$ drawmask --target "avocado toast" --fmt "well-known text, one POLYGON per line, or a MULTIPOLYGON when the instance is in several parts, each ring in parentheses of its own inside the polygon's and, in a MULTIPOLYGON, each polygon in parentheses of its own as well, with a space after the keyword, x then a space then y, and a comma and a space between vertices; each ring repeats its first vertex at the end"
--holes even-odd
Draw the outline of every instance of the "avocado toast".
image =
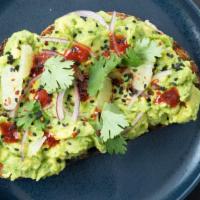
POLYGON ((0 128, 1 142, 0 149, 1 177, 13 180, 22 177, 38 180, 59 173, 70 162, 87 154, 92 148, 102 153, 122 154, 126 152, 126 142, 143 134, 153 127, 164 126, 174 123, 183 123, 196 119, 200 102, 199 80, 197 67, 184 50, 170 37, 160 31, 148 21, 142 21, 135 17, 113 12, 112 13, 84 11, 78 11, 57 19, 54 24, 48 27, 40 36, 24 30, 13 34, 0 48, 1 55, 0 60, 1 91, 0 128))

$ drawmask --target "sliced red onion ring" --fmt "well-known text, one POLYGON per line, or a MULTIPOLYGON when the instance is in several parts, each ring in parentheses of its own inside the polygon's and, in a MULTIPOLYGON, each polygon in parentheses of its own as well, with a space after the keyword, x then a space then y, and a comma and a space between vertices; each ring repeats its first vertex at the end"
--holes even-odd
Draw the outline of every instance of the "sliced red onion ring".
POLYGON ((129 106, 130 108, 137 99, 143 92, 144 91, 139 91, 131 97, 131 100, 129 104, 129 106))
POLYGON ((74 13, 82 17, 89 17, 97 21, 108 30, 109 30, 109 26, 108 25, 103 18, 103 17, 96 13, 92 11, 86 10, 77 10, 79 11, 75 11, 68 14, 74 13))
POLYGON ((154 75, 152 79, 153 80, 157 80, 155 79, 160 80, 172 74, 172 70, 166 70, 161 72, 160 72, 154 75))
POLYGON ((57 52, 52 50, 49 50, 45 49, 41 52, 44 53, 50 56, 54 56, 61 55, 57 52))
POLYGON ((40 149, 44 143, 47 137, 46 136, 42 136, 44 137, 40 138, 33 143, 30 147, 29 152, 29 156, 33 156, 37 154, 37 153, 40 149))
POLYGON ((22 139, 21 146, 21 158, 23 162, 25 155, 24 157, 24 152, 25 144, 27 140, 28 136, 28 131, 24 132, 22 139))
POLYGON ((134 127, 139 121, 143 116, 144 114, 144 112, 140 112, 136 117, 133 122, 132 121, 131 127, 134 127))
POLYGON ((78 88, 76 84, 75 83, 74 92, 74 99, 75 103, 74 104, 74 108, 72 116, 72 119, 74 122, 77 121, 79 114, 80 102, 80 98, 78 88))
POLYGON ((114 49, 118 56, 120 55, 120 53, 118 49, 117 44, 114 33, 116 18, 116 11, 114 11, 112 15, 112 18, 109 28, 113 43, 113 45, 114 49))
POLYGON ((69 43, 69 41, 65 39, 61 38, 54 37, 40 36, 40 39, 44 41, 51 42, 60 43, 65 44, 69 43))
POLYGON ((109 29, 111 33, 114 33, 115 24, 116 18, 116 11, 113 11, 112 16, 111 22, 109 26, 109 29))
POLYGON ((148 20, 145 20, 145 23, 160 33, 162 34, 164 33, 160 30, 153 24, 148 20))
POLYGON ((59 120, 63 120, 64 118, 64 103, 63 105, 65 90, 64 92, 60 92, 57 97, 56 104, 56 109, 57 117, 59 120))

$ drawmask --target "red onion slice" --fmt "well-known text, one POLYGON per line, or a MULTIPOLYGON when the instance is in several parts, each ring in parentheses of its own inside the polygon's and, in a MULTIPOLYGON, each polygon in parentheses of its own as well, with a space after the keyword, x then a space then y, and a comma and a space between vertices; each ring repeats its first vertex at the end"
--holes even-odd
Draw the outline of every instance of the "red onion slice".
POLYGON ((118 56, 120 55, 120 53, 118 49, 117 44, 114 33, 116 18, 116 12, 115 10, 112 14, 112 18, 109 28, 113 43, 113 45, 114 49, 118 56))
POLYGON ((52 37, 40 36, 40 39, 44 41, 51 42, 60 43, 65 44, 69 43, 69 41, 65 39, 62 38, 52 37))
POLYGON ((37 154, 37 153, 40 149, 44 143, 47 137, 46 136, 42 136, 44 137, 40 138, 30 145, 29 154, 28 152, 29 156, 33 156, 37 154))
POLYGON ((157 80, 155 79, 160 80, 172 74, 172 70, 169 69, 169 70, 162 71, 158 73, 153 76, 152 80, 157 80))
POLYGON ((28 136, 28 131, 24 132, 22 139, 21 146, 21 158, 23 162, 25 156, 24 155, 24 149, 25 151, 24 147, 25 149, 25 144, 27 140, 28 136))
POLYGON ((140 112, 133 121, 131 125, 131 127, 134 127, 139 121, 143 116, 144 114, 144 112, 140 112))
POLYGON ((116 11, 113 11, 112 16, 111 22, 109 26, 109 29, 111 33, 114 33, 115 24, 116 18, 116 11))
MULTIPOLYGON (((92 11, 86 10, 80 10, 72 12, 73 13, 74 13, 82 17, 89 17, 97 21, 108 30, 109 30, 109 26, 108 25, 103 18, 103 17, 96 13, 92 11)), ((71 14, 70 12, 69 14, 71 14)))
POLYGON ((80 98, 78 88, 76 84, 75 83, 74 92, 74 102, 75 100, 74 104, 74 108, 72 116, 72 119, 74 122, 77 121, 79 114, 80 102, 80 98))
POLYGON ((57 97, 56 104, 56 111, 57 117, 59 120, 63 120, 64 118, 64 103, 63 105, 65 90, 64 92, 60 92, 57 97))

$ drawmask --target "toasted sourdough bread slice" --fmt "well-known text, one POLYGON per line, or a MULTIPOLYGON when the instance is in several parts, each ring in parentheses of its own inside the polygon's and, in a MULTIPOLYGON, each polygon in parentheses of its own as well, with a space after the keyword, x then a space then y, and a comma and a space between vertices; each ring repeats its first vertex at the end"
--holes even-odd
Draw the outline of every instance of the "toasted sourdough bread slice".
MULTIPOLYGON (((198 68, 194 61, 190 58, 189 54, 176 42, 174 42, 173 47, 174 51, 176 52, 178 56, 184 60, 186 60, 190 62, 191 64, 190 66, 192 71, 197 74, 198 78, 200 79, 198 68)), ((80 154, 80 156, 69 160, 71 164, 74 160, 81 159, 82 159, 89 156, 95 152, 95 153, 98 152, 96 148, 92 148, 82 154, 80 154)), ((51 25, 48 27, 43 31, 42 30, 41 36, 45 36, 51 34, 53 31, 55 26, 51 25)), ((0 56, 2 55, 4 48, 6 44, 7 40, 5 40, 0 46, 0 56)), ((123 19, 124 19, 129 16, 128 15, 121 13, 117 13, 117 16, 123 19)), ((200 80, 196 85, 199 89, 200 85, 200 80)), ((151 129, 157 128, 157 126, 151 126, 153 127, 148 127, 151 129)), ((112 15, 112 13, 108 13, 111 15, 112 15)))

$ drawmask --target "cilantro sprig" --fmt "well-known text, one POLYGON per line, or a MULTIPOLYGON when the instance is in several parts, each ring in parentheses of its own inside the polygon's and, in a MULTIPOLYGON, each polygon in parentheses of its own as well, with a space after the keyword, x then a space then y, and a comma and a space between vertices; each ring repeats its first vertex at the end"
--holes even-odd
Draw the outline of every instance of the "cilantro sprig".
POLYGON ((125 153, 127 150, 127 143, 124 137, 120 136, 118 136, 113 139, 109 139, 106 143, 106 148, 108 153, 111 154, 125 154, 125 153))
POLYGON ((62 56, 57 56, 49 58, 45 63, 44 66, 45 71, 42 74, 40 80, 45 90, 50 94, 57 91, 63 91, 71 86, 73 82, 74 78, 74 73, 72 68, 73 62, 64 60, 62 56))
POLYGON ((148 38, 142 38, 144 39, 137 40, 134 46, 127 49, 126 53, 123 57, 123 63, 130 67, 136 68, 137 67, 146 63, 155 63, 156 59, 156 57, 161 57, 162 49, 162 48, 157 41, 152 41, 148 38))
POLYGON ((104 105, 103 110, 101 114, 101 124, 102 124, 100 132, 101 134, 100 136, 106 146, 107 152, 111 154, 116 153, 121 154, 125 153, 126 149, 126 143, 125 139, 121 136, 121 134, 128 125, 129 127, 129 124, 125 118, 125 117, 115 105, 110 103, 108 105, 108 103, 104 105))
POLYGON ((47 114, 43 111, 39 103, 39 102, 34 101, 32 102, 28 102, 24 103, 22 107, 19 107, 16 118, 15 119, 16 125, 24 130, 28 130, 30 127, 30 126, 34 125, 38 131, 40 131, 44 130, 46 126, 49 122, 49 118, 47 114))
POLYGON ((114 54, 110 54, 112 55, 107 59, 105 57, 101 56, 98 60, 96 59, 95 58, 94 63, 90 68, 89 74, 88 91, 90 96, 95 96, 99 90, 100 91, 103 87, 103 85, 104 81, 110 72, 121 62, 121 58, 114 54))

